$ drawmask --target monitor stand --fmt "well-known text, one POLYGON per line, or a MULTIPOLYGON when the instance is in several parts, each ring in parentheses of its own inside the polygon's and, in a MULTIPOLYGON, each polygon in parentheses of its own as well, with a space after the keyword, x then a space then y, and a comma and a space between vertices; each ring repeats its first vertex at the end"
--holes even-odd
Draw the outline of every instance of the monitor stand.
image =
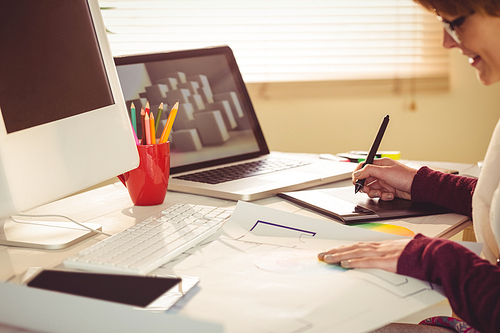
MULTIPOLYGON (((97 235, 97 233, 82 227, 74 223, 70 222, 37 221, 31 220, 20 222, 14 222, 11 217, 0 219, 0 245, 23 247, 48 250, 53 250, 64 249, 92 236, 97 235)), ((93 223, 85 223, 86 226, 96 230, 102 230, 101 225, 93 223)))

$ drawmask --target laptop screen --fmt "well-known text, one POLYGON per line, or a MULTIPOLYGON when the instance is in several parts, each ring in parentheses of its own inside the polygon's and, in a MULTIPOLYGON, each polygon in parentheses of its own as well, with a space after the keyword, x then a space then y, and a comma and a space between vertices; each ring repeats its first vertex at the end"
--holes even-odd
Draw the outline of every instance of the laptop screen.
POLYGON ((237 64, 231 49, 226 46, 220 47, 152 54, 116 57, 115 62, 123 93, 129 112, 133 102, 136 109, 137 134, 140 139, 142 135, 140 116, 140 110, 148 102, 155 117, 158 117, 158 108, 162 102, 163 107, 156 134, 160 136, 172 107, 178 100, 179 108, 169 139, 171 150, 171 174, 248 159, 269 153, 268 148, 237 64))

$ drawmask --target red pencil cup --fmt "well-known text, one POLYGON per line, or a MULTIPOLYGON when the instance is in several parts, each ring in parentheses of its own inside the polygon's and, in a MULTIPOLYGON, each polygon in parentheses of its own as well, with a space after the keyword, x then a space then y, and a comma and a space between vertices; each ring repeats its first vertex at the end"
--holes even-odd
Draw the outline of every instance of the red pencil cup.
POLYGON ((141 206, 159 205, 163 203, 167 190, 170 171, 170 152, 169 141, 164 143, 152 145, 137 145, 140 161, 139 167, 135 169, 118 176, 120 180, 127 188, 132 201, 134 205, 141 206))

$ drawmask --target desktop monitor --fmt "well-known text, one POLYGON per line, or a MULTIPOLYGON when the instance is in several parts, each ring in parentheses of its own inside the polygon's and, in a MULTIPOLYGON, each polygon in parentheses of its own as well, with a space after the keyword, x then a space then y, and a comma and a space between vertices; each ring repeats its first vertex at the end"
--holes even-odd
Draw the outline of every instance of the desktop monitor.
POLYGON ((19 241, 15 238, 30 227, 14 223, 8 217, 63 197, 109 179, 119 174, 137 167, 139 161, 135 142, 97 0, 23 0, 3 2, 0 14, 0 112, 0 227, 0 244, 40 247, 24 239, 19 241))

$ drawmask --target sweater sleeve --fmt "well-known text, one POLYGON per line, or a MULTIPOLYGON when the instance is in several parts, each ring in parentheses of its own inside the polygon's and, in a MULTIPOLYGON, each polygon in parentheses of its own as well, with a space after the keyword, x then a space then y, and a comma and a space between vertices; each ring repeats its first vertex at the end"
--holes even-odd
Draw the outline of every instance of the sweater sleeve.
POLYGON ((452 307, 459 317, 477 330, 484 333, 491 332, 500 332, 500 267, 492 265, 487 261, 482 259, 464 247, 452 241, 441 239, 432 239, 419 234, 407 245, 398 261, 397 273, 432 282, 443 286, 445 294, 449 300, 452 307))
POLYGON ((412 182, 411 193, 412 201, 421 202, 428 202, 448 208, 457 213, 472 217, 472 197, 478 179, 445 173, 433 170, 427 167, 423 167, 418 170, 412 182))

